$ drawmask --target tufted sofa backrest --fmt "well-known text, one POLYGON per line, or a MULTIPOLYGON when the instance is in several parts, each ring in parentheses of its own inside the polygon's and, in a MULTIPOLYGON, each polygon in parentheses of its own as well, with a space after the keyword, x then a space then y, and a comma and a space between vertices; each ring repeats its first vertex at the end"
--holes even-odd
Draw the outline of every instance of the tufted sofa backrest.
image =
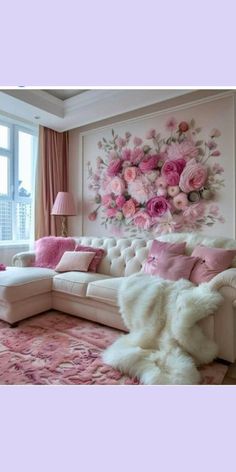
MULTIPOLYGON (((106 251, 106 254, 98 267, 98 272, 106 275, 110 275, 115 277, 128 276, 140 272, 148 255, 153 239, 139 239, 123 238, 119 239, 113 238, 89 237, 83 236, 85 237, 76 237, 74 238, 78 244, 95 247, 102 248, 106 251)), ((196 245, 202 244, 211 247, 236 248, 236 241, 233 239, 219 237, 217 238, 209 237, 199 233, 173 233, 171 234, 166 234, 157 238, 158 240, 173 242, 179 242, 186 241, 186 254, 190 255, 196 245)), ((233 267, 236 267, 236 257, 233 262, 233 267)))

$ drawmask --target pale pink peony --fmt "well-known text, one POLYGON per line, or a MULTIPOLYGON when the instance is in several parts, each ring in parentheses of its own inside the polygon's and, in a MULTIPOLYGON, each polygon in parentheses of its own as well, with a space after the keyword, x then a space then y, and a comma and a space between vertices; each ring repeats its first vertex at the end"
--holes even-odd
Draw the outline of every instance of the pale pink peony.
POLYGON ((203 166, 202 164, 198 163, 194 160, 192 160, 187 164, 182 173, 180 177, 179 187, 180 187, 182 191, 187 193, 192 191, 194 190, 198 190, 202 187, 203 187, 206 181, 208 176, 208 172, 207 167, 203 166))
POLYGON ((148 230, 150 227, 152 222, 150 216, 144 211, 138 211, 135 215, 132 220, 133 224, 139 228, 139 229, 148 230))
POLYGON ((125 197, 123 195, 119 195, 116 199, 115 201, 118 209, 122 209, 123 206, 126 201, 125 197))
POLYGON ((116 208, 108 208, 107 210, 106 208, 106 213, 107 217, 112 218, 116 216, 117 210, 116 208))
POLYGON ((111 181, 109 185, 110 187, 110 191, 114 193, 116 195, 120 195, 124 193, 125 189, 125 185, 124 180, 118 177, 114 177, 111 181))
POLYGON ((161 158, 157 155, 151 155, 146 157, 140 162, 139 166, 140 170, 144 173, 148 172, 156 168, 160 159, 161 158))
POLYGON ((101 201, 102 205, 105 206, 109 206, 112 202, 113 201, 112 196, 111 194, 105 194, 107 195, 103 195, 101 201))
POLYGON ((136 147, 141 145, 143 141, 142 139, 138 137, 134 137, 133 140, 134 146, 136 147))
POLYGON ((123 161, 130 161, 131 159, 132 152, 131 149, 124 149, 122 152, 122 153, 121 157, 123 161))
POLYGON ((168 195, 172 197, 172 198, 179 194, 180 190, 179 186, 168 186, 167 191, 168 195))
POLYGON ((177 125, 177 122, 175 118, 173 117, 172 117, 168 119, 165 126, 166 126, 167 131, 170 131, 171 132, 175 130, 177 125))
POLYGON ((198 148, 196 147, 192 141, 188 140, 184 140, 184 141, 180 143, 176 142, 177 143, 171 143, 171 145, 167 147, 167 152, 169 159, 174 159, 172 160, 179 159, 183 159, 188 160, 190 159, 198 156, 199 152, 198 148))
POLYGON ((180 192, 180 193, 173 198, 173 203, 175 208, 179 210, 181 210, 185 209, 188 205, 189 204, 187 196, 185 193, 180 192))
POLYGON ((132 197, 134 199, 139 203, 144 203, 149 199, 150 189, 150 182, 149 185, 147 181, 144 176, 139 176, 141 177, 138 177, 132 182, 128 184, 128 191, 129 193, 132 197))
POLYGON ((122 161, 119 159, 113 159, 115 160, 111 160, 108 166, 107 171, 107 175, 111 177, 113 177, 117 175, 121 169, 122 161))
POLYGON ((109 153, 109 159, 112 160, 116 159, 120 156, 118 154, 115 150, 111 150, 109 153))
POLYGON ((216 157, 220 156, 221 155, 220 151, 216 150, 212 152, 211 155, 211 156, 216 157))
POLYGON ((155 129, 151 129, 146 133, 145 138, 148 139, 155 139, 157 134, 155 129))
POLYGON ((203 202, 199 202, 199 203, 189 205, 188 207, 184 209, 183 214, 184 217, 187 222, 191 223, 195 221, 196 219, 204 217, 205 213, 205 205, 203 202))
POLYGON ((139 162, 143 159, 144 155, 144 152, 142 148, 138 147, 137 147, 133 149, 131 156, 131 162, 134 164, 139 164, 139 162))
POLYGON ((169 208, 169 206, 168 202, 165 197, 161 196, 156 196, 154 197, 153 197, 148 201, 146 206, 147 212, 151 217, 158 217, 164 215, 169 208))
POLYGON ((122 211, 124 215, 125 218, 129 218, 133 216, 135 214, 136 210, 136 206, 134 201, 131 197, 131 199, 127 200, 123 206, 122 211))
POLYGON ((134 181, 136 179, 137 173, 137 168, 135 167, 126 167, 124 171, 124 177, 125 181, 129 183, 134 181))

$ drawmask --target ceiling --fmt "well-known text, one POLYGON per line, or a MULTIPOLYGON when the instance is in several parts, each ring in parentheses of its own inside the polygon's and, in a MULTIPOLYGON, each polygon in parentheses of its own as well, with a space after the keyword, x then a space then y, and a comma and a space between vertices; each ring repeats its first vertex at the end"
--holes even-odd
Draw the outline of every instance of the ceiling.
POLYGON ((78 95, 87 91, 88 90, 82 89, 44 89, 42 90, 53 96, 64 101, 65 100, 78 95))
MULTIPOLYGON (((166 101, 194 92, 211 95, 220 93, 225 91, 215 90, 210 90, 200 91, 192 88, 178 89, 167 89, 163 87, 162 89, 133 89, 129 88, 125 89, 114 89, 110 88, 92 89, 56 89, 14 88, 0 88, 0 114, 5 116, 25 123, 37 125, 40 124, 58 131, 64 131, 80 127, 145 107, 165 101, 165 110, 168 106, 166 101)), ((192 95, 188 100, 192 101, 192 95)), ((172 101, 170 106, 174 106, 172 101)))

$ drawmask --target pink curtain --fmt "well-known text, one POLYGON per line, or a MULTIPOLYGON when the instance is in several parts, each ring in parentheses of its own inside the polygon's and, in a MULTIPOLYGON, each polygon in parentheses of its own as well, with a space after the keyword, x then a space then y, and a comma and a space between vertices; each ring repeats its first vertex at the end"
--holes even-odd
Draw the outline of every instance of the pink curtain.
POLYGON ((35 205, 35 238, 38 239, 42 237, 51 235, 58 236, 61 234, 61 217, 51 215, 51 210, 58 191, 68 191, 68 132, 60 133, 45 127, 40 126, 39 133, 39 150, 37 170, 36 174, 35 205))

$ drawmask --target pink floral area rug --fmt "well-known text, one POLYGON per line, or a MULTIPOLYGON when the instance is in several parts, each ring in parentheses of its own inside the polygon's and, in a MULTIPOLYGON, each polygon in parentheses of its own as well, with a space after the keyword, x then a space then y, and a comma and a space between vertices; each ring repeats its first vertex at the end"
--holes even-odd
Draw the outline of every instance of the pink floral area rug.
MULTIPOLYGON (((75 317, 54 311, 50 311, 19 323, 18 327, 11 329, 7 323, 0 321, 0 384, 5 385, 33 384, 42 385, 138 385, 138 380, 124 375, 119 371, 104 364, 101 358, 101 352, 122 334, 117 330, 75 317)), ((227 371, 228 367, 222 364, 215 362, 210 365, 201 367, 202 379, 201 384, 215 385, 221 384, 227 371)))

